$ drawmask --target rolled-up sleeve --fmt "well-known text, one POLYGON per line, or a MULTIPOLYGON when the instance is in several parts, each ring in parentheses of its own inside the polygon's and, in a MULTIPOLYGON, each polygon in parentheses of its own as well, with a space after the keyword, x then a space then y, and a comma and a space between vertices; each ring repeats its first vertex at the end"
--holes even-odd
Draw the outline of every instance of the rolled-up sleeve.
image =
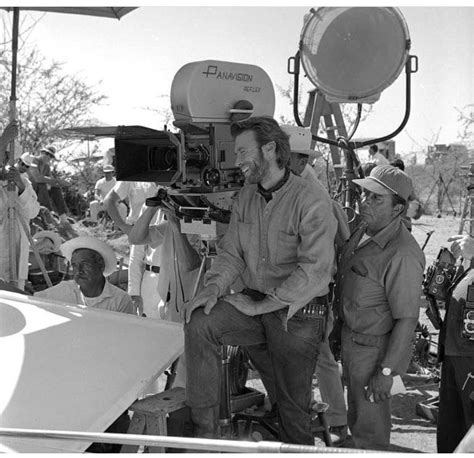
POLYGON ((402 254, 392 258, 385 275, 386 281, 385 287, 387 298, 393 318, 395 319, 408 318, 418 318, 419 314, 420 297, 422 293, 422 286, 424 266, 423 259, 406 254, 402 254))

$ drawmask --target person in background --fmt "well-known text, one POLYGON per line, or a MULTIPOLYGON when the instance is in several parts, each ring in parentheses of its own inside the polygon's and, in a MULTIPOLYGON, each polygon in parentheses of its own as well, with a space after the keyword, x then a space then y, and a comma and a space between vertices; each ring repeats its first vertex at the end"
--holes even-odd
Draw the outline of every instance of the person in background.
MULTIPOLYGON (((5 166, 0 174, 0 278, 7 282, 12 281, 10 257, 10 243, 14 244, 17 268, 15 277, 16 282, 15 286, 23 291, 28 274, 29 239, 28 235, 30 220, 38 214, 40 207, 36 194, 29 180, 23 176, 17 161, 17 166, 5 166), (14 210, 10 211, 10 192, 13 193, 14 210), (14 216, 13 233, 10 224, 9 213, 14 216)), ((13 121, 7 127, 0 138, 0 155, 4 154, 9 143, 15 139, 18 134, 18 125, 13 121)))
MULTIPOLYGON (((87 236, 81 236, 67 241, 61 245, 61 252, 71 264, 73 275, 73 280, 68 280, 36 293, 34 296, 61 301, 65 303, 130 314, 134 314, 135 310, 131 299, 126 292, 108 282, 106 278, 116 270, 117 264, 115 253, 109 245, 95 237, 87 236)), ((105 431, 109 433, 126 433, 130 423, 127 410, 105 431)), ((86 451, 90 452, 117 453, 121 450, 121 444, 111 444, 93 443, 86 451)))
MULTIPOLYGON (((411 231, 412 229, 412 219, 420 219, 422 212, 421 204, 417 198, 414 189, 412 193, 408 199, 408 204, 405 212, 402 217, 402 221, 406 224, 408 230, 411 231)), ((397 157, 390 165, 398 168, 403 171, 405 171, 405 165, 403 160, 397 157)))
MULTIPOLYGON (((462 299, 458 301, 453 298, 449 299, 446 304, 446 312, 439 338, 439 348, 444 350, 438 352, 442 354, 441 379, 439 393, 439 408, 437 426, 437 447, 438 453, 452 453, 474 422, 474 317, 471 318, 470 323, 473 339, 463 337, 461 331, 469 325, 463 312, 468 296, 462 299)), ((471 260, 474 256, 474 238, 469 235, 456 235, 449 238, 447 242, 452 242, 450 249, 456 258, 462 257, 466 260, 471 260)))
POLYGON ((106 278, 116 270, 117 264, 115 253, 109 245, 95 237, 87 236, 82 236, 68 240, 61 245, 61 252, 70 263, 74 279, 63 281, 56 285, 35 294, 36 296, 58 300, 68 303, 82 305, 89 307, 126 313, 135 314, 135 310, 131 299, 126 292, 108 282, 106 278))
MULTIPOLYGON (((114 175, 114 167, 111 165, 104 165, 103 168, 104 176, 97 181, 94 188, 94 199, 90 204, 90 217, 92 221, 97 222, 98 220, 99 213, 104 210, 103 201, 106 196, 109 192, 115 186, 116 182, 114 175)), ((117 208, 122 219, 126 219, 127 209, 124 203, 119 203, 117 208)))
POLYGON ((31 166, 28 170, 28 174, 34 189, 37 194, 40 205, 44 206, 50 210, 56 212, 59 217, 60 227, 64 230, 64 234, 69 238, 78 236, 67 219, 68 209, 62 193, 61 187, 70 186, 65 181, 56 178, 52 176, 51 161, 56 160, 56 149, 53 145, 41 149, 39 156, 33 158, 31 166))
POLYGON ((377 165, 389 165, 389 161, 388 160, 384 155, 379 152, 379 148, 376 144, 369 146, 369 163, 374 163, 377 165))
MULTIPOLYGON (((197 280, 201 261, 198 251, 200 247, 200 237, 196 235, 187 235, 182 233, 179 219, 171 212, 156 206, 145 206, 141 216, 135 223, 129 234, 129 240, 135 248, 135 253, 144 253, 138 263, 133 261, 133 265, 145 266, 143 273, 133 284, 138 285, 142 290, 132 292, 140 294, 140 300, 142 309, 146 316, 177 322, 183 322, 180 313, 184 302, 191 299, 191 295, 197 280)), ((185 387, 186 377, 185 354, 179 358, 173 383, 174 387, 185 387)), ((132 271, 131 275, 139 275, 132 271)))
MULTIPOLYGON (((160 188, 157 183, 145 182, 132 182, 118 181, 112 189, 107 194, 103 202, 103 206, 116 225, 123 233, 128 235, 133 227, 133 224, 138 220, 141 211, 146 199, 155 196, 160 188), (120 207, 126 198, 129 205, 129 214, 124 220, 120 207)), ((134 300, 136 311, 143 311, 143 303, 141 300, 141 288, 142 276, 135 274, 141 267, 144 256, 144 247, 137 247, 132 243, 130 246, 130 251, 129 264, 128 268, 131 273, 128 278, 128 293, 134 300), (138 250, 136 254, 134 250, 138 250)))
POLYGON ((344 376, 348 389, 348 424, 356 448, 376 450, 387 450, 390 444, 391 422, 391 391, 394 376, 405 373, 411 358, 413 336, 418 321, 425 257, 418 244, 401 220, 412 189, 411 179, 401 170, 389 165, 374 167, 369 177, 352 181, 363 189, 363 196, 360 208, 362 223, 353 233, 343 248, 336 277, 334 304, 334 311, 337 322, 330 336, 330 344, 335 347, 342 342, 342 359, 344 376))
POLYGON ((289 169, 290 149, 288 137, 271 117, 252 117, 243 121, 231 123, 230 129, 235 142, 236 164, 243 172, 247 182, 234 200, 229 227, 219 243, 218 253, 205 277, 204 287, 192 301, 184 304, 183 310, 187 367, 186 402, 190 409, 196 437, 216 437, 220 397, 221 345, 246 345, 252 359, 251 347, 258 344, 260 357, 265 343, 270 364, 256 366, 266 387, 275 385, 280 441, 299 444, 314 444, 311 419, 312 378, 325 328, 329 287, 334 271, 334 239, 337 223, 332 211, 331 199, 325 189, 292 174, 289 169), (230 288, 239 277, 245 289, 229 295, 230 288))

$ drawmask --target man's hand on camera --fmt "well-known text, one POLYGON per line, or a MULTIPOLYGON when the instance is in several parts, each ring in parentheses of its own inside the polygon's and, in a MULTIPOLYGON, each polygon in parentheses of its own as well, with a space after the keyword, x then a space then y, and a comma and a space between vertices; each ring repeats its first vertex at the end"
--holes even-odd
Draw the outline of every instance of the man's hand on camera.
POLYGON ((189 323, 192 313, 195 309, 200 307, 204 307, 204 313, 208 315, 217 302, 218 298, 219 290, 216 285, 211 284, 198 293, 195 298, 188 302, 183 305, 181 312, 182 317, 185 323, 189 323))
POLYGON ((474 238, 468 235, 455 235, 448 238, 448 242, 453 242, 450 248, 450 250, 455 257, 457 258, 461 256, 467 259, 470 259, 474 257, 474 238))

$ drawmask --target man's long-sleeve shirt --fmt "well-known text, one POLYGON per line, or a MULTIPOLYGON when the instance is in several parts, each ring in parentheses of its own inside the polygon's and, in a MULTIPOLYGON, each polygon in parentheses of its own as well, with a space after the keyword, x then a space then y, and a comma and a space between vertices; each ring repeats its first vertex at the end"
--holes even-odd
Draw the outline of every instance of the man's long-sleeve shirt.
POLYGON ((311 182, 290 174, 288 181, 279 189, 272 194, 272 199, 267 203, 265 199, 257 190, 257 185, 250 185, 243 187, 234 201, 231 220, 227 231, 219 245, 218 255, 206 276, 205 285, 213 284, 218 286, 220 295, 224 294, 240 275, 246 287, 260 291, 270 296, 284 307, 289 306, 288 319, 312 299, 327 294, 329 290, 328 286, 334 274, 334 241, 337 225, 332 209, 331 200, 327 192, 320 183, 311 182))

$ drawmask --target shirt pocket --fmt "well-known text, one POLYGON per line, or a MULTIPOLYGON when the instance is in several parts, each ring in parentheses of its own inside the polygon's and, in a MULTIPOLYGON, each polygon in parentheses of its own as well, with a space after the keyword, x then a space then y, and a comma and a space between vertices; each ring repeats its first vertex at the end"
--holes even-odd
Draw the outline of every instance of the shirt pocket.
POLYGON ((291 234, 284 231, 279 231, 278 233, 277 246, 273 248, 275 249, 275 254, 274 258, 278 265, 285 264, 294 264, 298 261, 297 252, 299 238, 297 234, 291 234))

